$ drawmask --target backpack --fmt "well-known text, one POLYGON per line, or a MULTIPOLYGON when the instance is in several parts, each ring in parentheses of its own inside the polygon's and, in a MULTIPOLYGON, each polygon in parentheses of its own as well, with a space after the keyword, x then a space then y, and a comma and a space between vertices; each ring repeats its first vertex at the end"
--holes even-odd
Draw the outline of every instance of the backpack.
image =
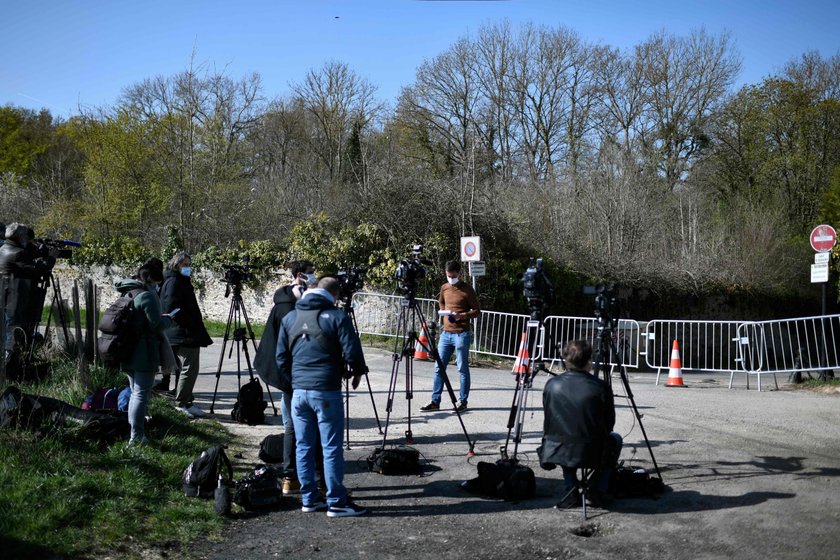
POLYGON ((285 434, 277 434, 275 435, 269 435, 264 438, 260 444, 259 459, 268 464, 278 464, 284 462, 284 444, 285 434))
POLYGON ((637 468, 627 467, 620 465, 614 469, 610 475, 609 484, 609 492, 617 498, 624 498, 647 497, 655 499, 664 492, 665 488, 661 479, 656 477, 651 477, 649 472, 643 468, 637 468))
POLYGON ((88 396, 82 404, 81 408, 84 410, 101 411, 115 411, 120 410, 119 405, 119 397, 121 393, 121 389, 114 387, 110 388, 104 387, 98 389, 92 394, 88 396))
POLYGON ((516 502, 533 497, 536 490, 536 482, 534 472, 530 467, 520 464, 514 460, 507 460, 501 459, 494 463, 481 461, 477 465, 477 477, 464 482, 461 486, 467 491, 487 496, 503 498, 510 501, 516 502))
POLYGON ((277 506, 282 502, 283 494, 277 471, 270 467, 263 465, 257 465, 252 476, 236 481, 236 490, 232 501, 249 511, 277 506))
POLYGON ((104 365, 114 368, 120 367, 121 363, 129 359, 138 342, 138 334, 133 327, 132 317, 135 310, 134 299, 137 294, 146 291, 140 287, 129 291, 116 299, 106 310, 101 317, 98 328, 101 333, 97 340, 97 347, 99 355, 104 365))
POLYGON ((251 425, 263 424, 265 421, 265 416, 264 412, 267 406, 263 396, 263 389, 258 379, 252 377, 250 381, 241 386, 236 403, 234 405, 231 416, 234 421, 251 425))
POLYGON ((186 497, 213 498, 216 489, 221 481, 232 480, 233 475, 231 462, 225 454, 223 446, 215 446, 203 451, 184 471, 182 477, 182 486, 186 497), (225 468, 227 472, 227 478, 223 476, 225 468))

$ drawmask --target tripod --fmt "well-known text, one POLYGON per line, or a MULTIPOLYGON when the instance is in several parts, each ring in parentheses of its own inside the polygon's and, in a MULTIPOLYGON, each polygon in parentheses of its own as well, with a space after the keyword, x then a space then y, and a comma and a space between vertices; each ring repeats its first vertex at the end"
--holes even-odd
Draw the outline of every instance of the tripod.
MULTIPOLYGON (((241 291, 241 282, 228 283, 225 296, 231 295, 231 303, 227 321, 217 370, 215 387, 210 409, 210 413, 213 414, 215 405, 223 361, 225 357, 225 349, 232 333, 234 342, 231 346, 228 358, 232 355, 235 346, 237 354, 237 379, 238 389, 241 389, 241 358, 240 351, 244 351, 250 382, 255 380, 252 364, 248 348, 249 339, 256 353, 256 346, 255 336, 242 300, 241 291), (244 318, 244 328, 242 322, 244 318)), ((279 413, 273 399, 269 387, 265 385, 275 416, 279 413)))
POLYGON ((637 406, 631 389, 625 367, 620 354, 617 350, 614 334, 618 323, 617 319, 600 315, 598 319, 597 336, 597 345, 594 353, 593 366, 595 376, 598 377, 599 369, 604 380, 612 385, 610 365, 615 363, 620 374, 626 397, 630 403, 643 436, 658 478, 662 482, 661 472, 656 461, 637 406))
POLYGON ((532 312, 532 317, 527 323, 523 334, 528 355, 532 357, 527 364, 526 371, 517 373, 515 389, 507 426, 508 430, 505 443, 500 449, 501 459, 506 460, 517 461, 518 446, 521 440, 527 405, 527 398, 532 386, 533 380, 540 371, 551 372, 545 367, 542 357, 543 342, 540 336, 544 336, 542 316, 532 312), (513 454, 508 457, 508 448, 512 437, 514 443, 513 454))
MULTIPOLYGON (((411 402, 413 398, 413 365, 415 345, 419 343, 417 333, 413 328, 419 322, 427 339, 431 341, 426 321, 415 299, 413 291, 405 288, 403 297, 400 302, 400 311, 397 324, 397 336, 394 347, 393 360, 386 407, 386 416, 382 449, 386 449, 387 435, 395 395, 400 363, 405 358, 405 384, 406 398, 408 402, 408 425, 405 434, 407 444, 413 444, 414 440, 411 428, 411 402)), ((457 399, 438 352, 434 344, 429 341, 429 347, 424 346, 435 360, 449 395, 463 432, 469 447, 468 456, 474 455, 474 443, 470 438, 465 426, 460 412, 457 407, 457 399)))
MULTIPOLYGON (((345 428, 346 432, 345 441, 346 441, 345 448, 350 451, 350 428, 349 424, 350 416, 350 397, 349 392, 351 379, 347 378, 345 381, 345 428)), ((352 303, 348 297, 342 300, 342 306, 345 312, 350 317, 354 330, 358 335, 358 327, 352 303)), ((382 428, 376 407, 374 398, 367 370, 364 374, 378 428, 381 435, 383 433, 382 428)))
MULTIPOLYGON (((26 333, 29 339, 26 357, 26 364, 31 363, 34 357, 36 343, 39 338, 45 341, 49 339, 50 326, 53 319, 53 311, 56 310, 57 316, 56 321, 61 328, 66 345, 70 339, 60 286, 51 270, 48 275, 42 276, 33 291, 37 299, 29 306, 33 310, 31 328, 27 326, 26 333), (43 336, 39 335, 38 330, 46 296, 52 286, 52 298, 43 336)), ((81 345, 81 340, 76 342, 81 345)))

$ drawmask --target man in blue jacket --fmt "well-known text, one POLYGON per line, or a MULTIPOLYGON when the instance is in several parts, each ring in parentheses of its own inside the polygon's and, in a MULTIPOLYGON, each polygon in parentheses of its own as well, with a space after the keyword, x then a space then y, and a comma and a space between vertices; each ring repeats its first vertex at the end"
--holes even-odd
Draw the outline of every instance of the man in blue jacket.
POLYGON ((281 375, 291 375, 293 393, 291 411, 297 440, 296 453, 297 473, 301 486, 302 511, 308 513, 327 510, 328 517, 358 516, 366 513, 366 509, 352 502, 343 484, 344 470, 343 442, 344 420, 341 384, 348 366, 353 378, 352 385, 355 389, 367 369, 358 336, 348 315, 334 306, 340 294, 340 286, 336 278, 321 279, 317 288, 306 291, 296 306, 283 320, 278 335, 276 358, 281 375), (327 487, 326 502, 317 490, 315 468, 317 438, 319 432, 324 461, 324 476, 327 487))

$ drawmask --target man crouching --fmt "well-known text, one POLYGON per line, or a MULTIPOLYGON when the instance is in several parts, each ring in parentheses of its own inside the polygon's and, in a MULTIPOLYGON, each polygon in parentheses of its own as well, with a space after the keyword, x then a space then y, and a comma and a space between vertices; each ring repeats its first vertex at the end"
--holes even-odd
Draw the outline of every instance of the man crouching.
POLYGON ((345 362, 349 365, 353 376, 352 387, 356 388, 366 368, 360 341, 349 316, 335 307, 336 298, 340 296, 340 285, 336 279, 327 277, 320 280, 317 287, 306 291, 295 307, 283 320, 278 335, 276 358, 281 375, 290 375, 293 392, 291 412, 297 439, 296 452, 297 473, 301 486, 302 511, 308 513, 327 510, 329 518, 363 515, 368 510, 351 502, 343 482, 345 466, 343 452, 344 417, 341 384, 346 371, 345 362), (315 464, 319 433, 323 452, 325 481, 327 486, 326 502, 317 489, 315 464))

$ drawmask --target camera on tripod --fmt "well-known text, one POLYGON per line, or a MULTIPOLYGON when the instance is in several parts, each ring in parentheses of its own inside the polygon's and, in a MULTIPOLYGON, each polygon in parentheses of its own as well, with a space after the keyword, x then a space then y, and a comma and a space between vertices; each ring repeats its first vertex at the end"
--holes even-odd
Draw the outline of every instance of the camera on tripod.
POLYGON ((427 270, 424 265, 428 265, 432 263, 426 259, 422 259, 423 245, 417 244, 412 247, 412 257, 400 261, 394 276, 398 283, 404 297, 413 297, 416 290, 416 281, 425 278, 427 270))
POLYGON ((242 264, 228 264, 222 266, 223 270, 222 279, 227 284, 225 293, 225 297, 229 297, 232 286, 237 293, 241 290, 243 282, 251 281, 252 277, 252 268, 249 264, 249 257, 245 256, 242 260, 242 264))
POLYGON ((345 269, 339 270, 336 275, 340 288, 340 296, 339 298, 343 305, 348 306, 354 294, 363 288, 364 284, 363 276, 368 269, 352 264, 345 269))
POLYGON ((527 300, 532 320, 541 320, 553 298, 554 294, 554 288, 544 271, 542 258, 531 258, 529 266, 524 273, 519 275, 519 280, 523 285, 523 294, 527 300))
POLYGON ((58 253, 55 258, 66 259, 72 258, 72 249, 81 247, 81 243, 75 241, 65 240, 57 240, 45 238, 40 238, 31 240, 36 250, 36 257, 45 258, 48 256, 51 249, 56 249, 58 253))
POLYGON ((615 283, 610 283, 606 284, 602 283, 594 286, 584 286, 583 293, 589 295, 595 295, 595 305, 594 314, 600 326, 611 325, 617 319, 620 311, 619 301, 615 294, 615 283))

